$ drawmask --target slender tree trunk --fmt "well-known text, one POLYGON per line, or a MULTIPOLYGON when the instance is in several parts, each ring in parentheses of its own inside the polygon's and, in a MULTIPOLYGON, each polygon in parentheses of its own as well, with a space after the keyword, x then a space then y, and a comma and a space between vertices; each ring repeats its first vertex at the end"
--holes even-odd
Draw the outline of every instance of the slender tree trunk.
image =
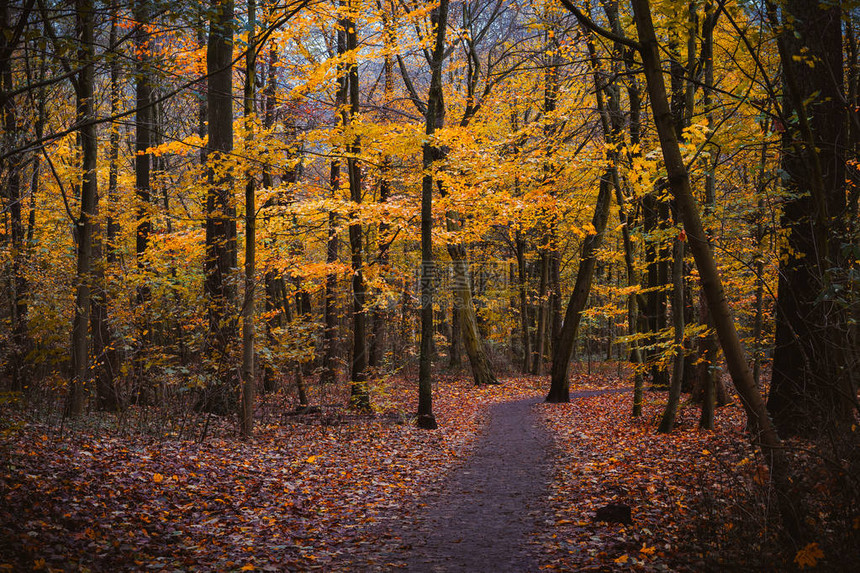
POLYGON ((76 0, 77 25, 80 44, 78 57, 83 66, 77 78, 77 120, 81 126, 79 136, 82 149, 82 180, 80 188, 80 214, 75 224, 75 240, 77 253, 76 276, 76 290, 71 349, 72 377, 65 407, 66 415, 79 416, 83 411, 87 392, 86 385, 89 378, 88 352, 89 348, 88 332, 91 306, 92 256, 94 219, 97 213, 98 190, 97 185, 97 139, 94 104, 94 9, 92 0, 76 0))
MULTIPOLYGON (((635 365, 634 376, 634 393, 632 416, 641 417, 644 388, 643 364, 644 360, 639 341, 634 338, 640 331, 639 325, 643 317, 640 309, 646 308, 644 297, 638 292, 632 292, 628 299, 628 334, 635 339, 631 340, 630 355, 635 365)), ((634 54, 632 49, 616 41, 614 48, 616 58, 623 61, 625 70, 628 74, 626 88, 630 110, 628 124, 631 152, 631 159, 639 156, 640 138, 641 97, 639 83, 635 74, 631 73, 635 67, 634 54)), ((627 283, 627 287, 640 287, 640 278, 635 265, 635 248, 630 234, 635 222, 634 218, 628 210, 626 196, 616 167, 613 171, 613 183, 616 201, 619 209, 619 221, 621 225, 627 283)), ((602 4, 613 33, 620 38, 626 37, 618 15, 618 3, 613 1, 602 4)), ((605 130, 613 120, 617 123, 621 120, 620 97, 609 98, 609 117, 601 116, 605 130)), ((614 126, 620 132, 621 126, 614 126)))
MULTIPOLYGON (((591 224, 596 232, 584 238, 574 289, 570 297, 559 337, 553 351, 551 378, 551 386, 546 401, 553 403, 569 402, 569 366, 575 345, 582 312, 585 308, 588 298, 597 261, 597 252, 602 243, 608 219, 617 159, 617 153, 611 150, 608 154, 610 166, 600 179, 598 196, 591 224)), ((589 36, 587 42, 594 78, 595 96, 603 127, 605 140, 609 143, 617 142, 620 135, 620 119, 617 113, 613 114, 608 110, 618 110, 617 91, 613 85, 605 86, 599 75, 597 55, 592 40, 589 36), (611 100, 607 108, 604 102, 604 90, 611 100)))
MULTIPOLYGON (((478 325, 471 289, 468 263, 466 259, 465 249, 460 245, 448 243, 448 252, 452 259, 453 271, 454 317, 459 323, 460 332, 472 371, 474 380, 476 385, 498 384, 487 355, 478 325)), ((453 228, 449 225, 449 231, 453 228)))
MULTIPOLYGON (((384 298, 379 296, 379 300, 374 306, 372 313, 372 328, 369 366, 375 372, 381 372, 385 358, 387 326, 390 320, 391 313, 384 298)), ((396 30, 391 19, 380 0, 376 0, 383 26, 383 37, 385 52, 383 60, 384 94, 386 105, 394 100, 394 75, 392 55, 396 52, 397 39, 396 30)), ((377 228, 378 261, 377 265, 387 288, 390 284, 391 272, 389 265, 390 244, 393 239, 390 235, 390 224, 381 220, 377 228)), ((381 163, 379 181, 379 202, 384 206, 391 196, 391 183, 389 179, 391 166, 391 157, 384 156, 381 163)), ((380 119, 387 122, 389 118, 387 113, 383 113, 380 119)))
POLYGON ((529 361, 531 354, 531 341, 529 323, 528 292, 528 276, 526 268, 525 255, 526 241, 521 231, 518 230, 515 239, 515 244, 517 263, 517 270, 519 297, 520 327, 522 350, 522 360, 521 371, 525 374, 529 372, 529 361))
POLYGON ((150 61, 151 48, 145 23, 149 22, 149 0, 136 0, 133 8, 135 20, 140 23, 134 33, 134 45, 135 51, 134 68, 136 84, 135 109, 135 155, 134 159, 135 179, 136 217, 135 251, 137 265, 141 278, 136 290, 135 304, 137 317, 136 336, 138 343, 134 356, 134 372, 139 400, 146 402, 151 399, 151 390, 146 372, 147 368, 146 355, 154 342, 154 325, 149 324, 149 304, 151 297, 148 275, 147 251, 152 230, 151 173, 153 158, 147 151, 154 143, 152 88, 150 74, 150 61))
MULTIPOLYGON (((242 394, 240 418, 240 428, 242 436, 248 440, 253 434, 256 386, 255 373, 255 346, 256 234, 256 202, 255 191, 256 181, 250 169, 246 175, 245 196, 245 270, 244 299, 242 310, 242 394)), ((248 33, 246 59, 246 77, 244 89, 244 113, 246 122, 251 122, 256 111, 256 88, 255 84, 256 72, 256 4, 255 0, 247 0, 248 33)), ((253 130, 251 125, 246 125, 249 144, 253 138, 253 130)))
MULTIPOLYGON (((326 275, 324 302, 324 321, 322 370, 320 377, 320 384, 334 383, 337 379, 337 332, 338 328, 337 315, 337 274, 331 269, 338 261, 339 241, 337 231, 337 214, 331 210, 328 214, 328 235, 326 249, 326 262, 329 268, 326 275)), ((338 85, 335 95, 335 107, 341 111, 346 104, 348 93, 348 78, 344 63, 337 63, 337 79, 338 85)), ((337 158, 333 158, 330 165, 330 183, 332 200, 340 196, 341 174, 341 161, 337 158)), ((337 54, 342 58, 346 52, 346 30, 341 24, 336 33, 337 54)), ((340 10, 346 10, 345 0, 340 1, 340 10)))
MULTIPOLYGON (((116 201, 118 180, 119 138, 116 125, 110 124, 109 149, 108 204, 104 236, 101 229, 96 230, 93 245, 93 257, 96 262, 92 300, 91 327, 93 343, 92 355, 96 363, 96 408, 105 411, 115 411, 120 409, 122 405, 114 380, 119 372, 119 360, 110 322, 106 273, 107 267, 117 259, 114 254, 116 233, 112 210, 116 201)), ((111 115, 118 113, 120 106, 120 89, 119 85, 120 69, 118 58, 114 57, 110 64, 111 115)), ((117 45, 117 8, 113 5, 109 38, 110 49, 115 52, 117 45)))
MULTIPOLYGON (((363 231, 361 221, 354 214, 348 230, 351 250, 353 303, 353 347, 351 369, 351 390, 350 403, 352 407, 362 411, 371 411, 369 390, 367 386, 368 374, 366 288, 363 272, 363 231)), ((355 0, 350 0, 348 4, 348 15, 344 25, 346 32, 346 48, 349 55, 347 66, 349 89, 349 110, 343 123, 348 124, 359 112, 359 98, 356 21, 358 12, 354 4, 355 0)), ((347 145, 347 167, 351 200, 356 206, 362 202, 362 182, 361 173, 357 158, 361 150, 360 141, 356 138, 347 145)))
POLYGON ((433 163, 439 156, 439 151, 432 143, 431 137, 435 134, 437 128, 444 125, 444 106, 441 76, 444 56, 449 0, 439 0, 438 5, 431 10, 431 22, 435 36, 435 42, 430 62, 431 66, 431 80, 428 94, 425 121, 425 133, 427 137, 422 147, 422 165, 424 173, 422 180, 421 207, 421 239, 422 267, 420 300, 421 314, 421 333, 419 361, 418 427, 426 429, 434 429, 438 427, 432 409, 431 359, 433 332, 433 306, 435 267, 432 245, 432 197, 434 182, 431 170, 433 163))
MULTIPOLYGON (((717 362, 719 354, 719 346, 704 296, 704 292, 700 290, 699 315, 699 322, 708 328, 705 334, 697 340, 698 361, 693 379, 693 395, 695 400, 701 393, 702 403, 699 427, 705 429, 713 429, 717 395, 716 387, 719 382, 717 374, 717 362)), ((708 1, 705 8, 706 14, 702 29, 702 38, 701 57, 704 63, 703 104, 709 125, 714 125, 715 120, 712 105, 712 93, 714 84, 713 67, 713 32, 718 13, 713 5, 708 1)), ((703 213, 705 228, 709 242, 713 237, 711 221, 716 203, 716 168, 719 161, 718 151, 713 158, 707 160, 705 176, 705 198, 703 208, 703 213)))
POLYGON ((673 371, 669 390, 668 401, 658 428, 658 433, 670 433, 674 427, 675 419, 680 401, 685 364, 684 353, 684 330, 685 326, 684 319, 684 276, 683 272, 684 262, 684 239, 678 238, 674 240, 673 251, 673 298, 672 307, 674 336, 673 341, 675 355, 673 371))
POLYGON ((458 315, 457 303, 452 304, 451 333, 449 348, 449 368, 454 370, 462 368, 462 354, 461 350, 462 344, 461 319, 458 315))
POLYGON ((531 370, 532 375, 540 375, 543 373, 544 357, 546 345, 548 314, 548 296, 547 292, 548 286, 549 264, 547 258, 546 253, 542 252, 539 259, 540 279, 538 293, 537 320, 535 335, 534 352, 531 370))
MULTIPOLYGON (((208 135, 209 106, 208 85, 208 77, 197 83, 198 92, 197 127, 198 134, 201 139, 205 139, 208 135)), ((208 41, 205 23, 205 14, 207 9, 205 4, 201 3, 199 7, 200 11, 196 28, 197 30, 197 40, 198 48, 202 50, 203 48, 208 46, 208 41)), ((199 152, 199 159, 201 166, 206 166, 208 146, 201 146, 199 152)), ((213 0, 209 0, 211 5, 213 0)))
MULTIPOLYGON (((277 69, 278 53, 276 48, 271 46, 268 54, 267 69, 264 92, 264 104, 263 125, 264 129, 271 129, 275 122, 275 115, 277 88, 277 69)), ((274 330, 278 327, 279 314, 273 312, 277 307, 272 297, 274 290, 273 284, 276 279, 276 274, 274 270, 267 270, 263 278, 265 294, 264 307, 268 317, 264 323, 267 344, 271 347, 276 343, 274 330)), ((273 392, 277 389, 277 381, 276 370, 271 360, 264 360, 262 390, 265 394, 273 392)), ((268 163, 264 165, 262 176, 262 187, 270 190, 273 186, 272 167, 268 163)))
MULTIPOLYGON (((151 174, 152 156, 146 151, 153 146, 153 107, 149 55, 151 51, 147 28, 143 24, 149 22, 149 2, 145 0, 136 0, 134 14, 136 21, 141 23, 135 32, 135 74, 136 78, 135 145, 135 188, 137 203, 136 254, 138 268, 145 269, 147 265, 145 259, 152 227, 150 211, 151 205, 151 174)), ((139 285, 137 292, 137 303, 144 306, 150 297, 150 290, 145 277, 143 284, 139 285)), ((143 330, 150 330, 144 325, 143 330)))
POLYGON ((582 253, 573 291, 570 297, 562 325, 559 339, 553 353, 551 385, 546 401, 553 403, 569 402, 569 381, 568 372, 582 312, 585 308, 591 285, 597 258, 597 252, 602 242, 609 214, 609 207, 611 200, 611 174, 607 172, 601 178, 599 191, 592 222, 596 234, 587 236, 583 242, 582 253))

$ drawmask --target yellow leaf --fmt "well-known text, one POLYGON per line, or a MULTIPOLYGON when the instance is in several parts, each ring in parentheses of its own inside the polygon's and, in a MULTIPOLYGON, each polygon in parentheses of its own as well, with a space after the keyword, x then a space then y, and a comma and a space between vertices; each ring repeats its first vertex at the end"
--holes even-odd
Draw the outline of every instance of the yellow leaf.
POLYGON ((639 552, 645 555, 651 555, 655 553, 656 551, 656 546, 648 547, 647 548, 643 542, 643 545, 639 552))
POLYGON ((318 457, 319 456, 313 455, 309 457, 308 457, 306 461, 308 463, 314 463, 318 457))
POLYGON ((250 564, 246 564, 239 570, 244 571, 251 571, 255 570, 255 569, 254 565, 250 564))
POLYGON ((152 477, 153 481, 156 483, 160 483, 164 480, 164 476, 163 475, 159 473, 155 473, 152 477))
POLYGON ((807 545, 797 552, 794 560, 801 569, 805 568, 806 566, 815 567, 818 560, 824 558, 824 554, 818 545, 816 541, 807 545))
POLYGON ((615 563, 622 564, 627 562, 628 558, 629 558, 627 554, 625 554, 615 559, 614 560, 615 563))

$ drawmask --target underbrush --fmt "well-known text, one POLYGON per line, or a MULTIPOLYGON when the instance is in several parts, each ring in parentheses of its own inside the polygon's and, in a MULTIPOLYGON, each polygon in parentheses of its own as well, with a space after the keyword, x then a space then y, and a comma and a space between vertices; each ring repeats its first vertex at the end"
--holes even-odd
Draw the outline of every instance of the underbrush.
POLYGON ((806 498, 810 538, 795 544, 783 538, 766 464, 749 442, 745 429, 745 415, 737 402, 717 410, 715 430, 711 432, 698 429, 698 406, 686 403, 679 412, 675 430, 666 436, 654 433, 666 402, 666 392, 646 392, 642 418, 631 418, 632 394, 608 394, 578 398, 566 405, 539 405, 538 410, 555 441, 556 474, 552 488, 555 534, 545 545, 547 569, 571 571, 785 571, 806 568, 818 571, 855 571, 860 559, 860 513, 857 506, 857 449, 853 449, 854 459, 829 460, 827 445, 795 440, 787 443, 795 472, 796 493, 806 498), (628 526, 594 521, 596 509, 612 503, 630 506, 633 524, 628 526))

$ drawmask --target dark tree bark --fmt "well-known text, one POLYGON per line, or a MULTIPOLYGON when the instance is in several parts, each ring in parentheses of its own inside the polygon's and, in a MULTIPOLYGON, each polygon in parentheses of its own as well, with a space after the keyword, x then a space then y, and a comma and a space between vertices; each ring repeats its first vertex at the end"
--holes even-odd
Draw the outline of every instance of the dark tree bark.
POLYGON ((611 199, 611 174, 606 173, 601 177, 598 197, 592 221, 596 233, 585 238, 583 245, 574 288, 568 303, 557 344, 553 353, 551 385, 546 401, 552 403, 560 403, 569 402, 569 364, 572 356, 582 312, 587 302, 596 263, 597 252, 602 242, 608 218, 611 199))
MULTIPOLYGON (((607 151, 610 166, 600 179, 598 195, 592 222, 595 233, 587 236, 583 242, 579 266, 573 291, 570 297, 558 339, 553 350, 551 377, 551 385, 546 401, 552 403, 560 403, 569 402, 569 366, 575 345, 582 312, 585 308, 589 295, 597 259, 597 252, 601 245, 609 216, 609 209, 612 196, 614 169, 618 159, 616 151, 607 151)), ((618 96, 617 86, 607 84, 600 78, 597 55, 590 36, 587 42, 594 77, 595 93, 598 109, 601 114, 602 125, 606 142, 617 142, 620 135, 620 119, 617 114, 611 114, 608 110, 617 110, 619 106, 615 100, 618 96), (604 91, 611 101, 608 108, 604 102, 604 91)))
POLYGON ((205 290, 208 301, 208 352, 215 378, 211 381, 199 406, 205 410, 224 415, 235 411, 238 382, 231 352, 237 339, 236 290, 230 278, 236 271, 237 257, 235 206, 231 196, 233 175, 215 164, 233 151, 232 75, 232 59, 234 20, 234 6, 232 0, 212 0, 207 55, 207 98, 209 139, 207 149, 207 160, 213 163, 208 170, 208 187, 206 210, 206 252, 204 264, 205 290))
MULTIPOLYGON (((701 390, 702 402, 699 427, 705 429, 713 429, 717 394, 716 389, 718 382, 716 363, 718 358, 719 348, 707 304, 704 298, 704 292, 700 291, 699 312, 700 323, 707 326, 708 330, 697 342, 699 361, 695 369, 693 384, 694 397, 701 390)), ((709 2, 706 6, 706 16, 703 22, 701 56, 704 63, 703 102, 709 125, 715 125, 711 99, 714 85, 713 46, 713 32, 718 14, 709 2)), ((705 176, 705 197, 703 211, 708 239, 713 238, 709 226, 716 200, 716 181, 715 172, 719 158, 717 153, 707 166, 705 176)))
POLYGON ((673 300, 672 305, 674 337, 673 342, 675 355, 674 364, 667 403, 660 423, 658 427, 658 433, 670 433, 674 427, 677 411, 680 401, 685 364, 683 343, 684 339, 684 275, 683 271, 684 265, 684 241, 678 237, 674 242, 673 249, 673 300))
MULTIPOLYGON (((146 267, 145 259, 152 227, 150 212, 151 202, 151 179, 152 157, 147 151, 154 143, 153 124, 154 120, 149 55, 151 49, 147 28, 142 24, 149 22, 150 4, 148 0, 137 0, 134 7, 134 19, 140 23, 135 32, 135 67, 136 90, 135 111, 135 190, 137 202, 136 255, 138 267, 142 269, 146 267)), ((145 282, 138 287, 137 304, 145 304, 150 298, 150 287, 145 282)), ((146 341, 144 335, 141 340, 146 341)))
POLYGON ((133 362, 139 401, 146 403, 153 398, 146 374, 147 364, 146 355, 154 341, 154 325, 149 324, 149 314, 147 310, 151 297, 151 291, 147 277, 147 251, 152 231, 152 198, 151 175, 154 158, 146 151, 155 144, 154 121, 155 117, 153 103, 150 56, 151 46, 148 29, 145 25, 150 19, 150 4, 148 0, 136 0, 133 7, 135 21, 140 23, 134 32, 135 120, 135 154, 134 159, 136 210, 135 250, 137 266, 142 278, 136 290, 135 304, 138 308, 138 322, 135 326, 138 346, 135 350, 133 362))
MULTIPOLYGON (((249 169, 246 174, 245 197, 245 264, 244 299, 242 307, 242 345, 240 430, 243 437, 248 440, 253 436, 254 418, 254 408, 256 391, 255 366, 255 346, 256 326, 255 322, 256 258, 256 201, 255 192, 256 182, 253 172, 249 169)), ((256 29, 256 0, 247 0, 248 33, 246 59, 246 76, 244 90, 244 114, 247 121, 256 113, 256 29)), ((248 136, 249 142, 253 137, 253 133, 248 125, 248 136)))
MULTIPOLYGON (((277 93, 277 69, 278 53, 276 48, 271 47, 268 54, 267 71, 264 92, 263 128, 269 129, 274 125, 277 93)), ((277 307, 273 297, 276 274, 275 270, 267 270, 263 277, 265 295, 264 307, 268 317, 264 323, 266 342, 272 346, 275 342, 274 330, 279 326, 280 314, 273 312, 277 307)), ((270 360, 265 360, 263 367, 263 375, 262 392, 267 393, 275 392, 277 386, 277 379, 275 367, 270 360)), ((267 164, 263 166, 262 179, 262 186, 267 189, 273 188, 272 166, 267 164)))
MULTIPOLYGON (((16 154, 6 159, 0 167, 4 173, 5 186, 3 190, 4 208, 9 214, 9 229, 11 236, 11 276, 9 282, 9 294, 11 325, 11 346, 8 369, 14 391, 23 391, 28 377, 28 368, 26 356, 32 344, 28 332, 28 311, 29 287, 25 273, 28 245, 23 216, 24 189, 23 174, 25 163, 23 154, 16 154)), ((9 4, 4 1, 0 7, 0 24, 3 28, 0 40, 0 112, 3 131, 2 138, 8 147, 16 147, 23 131, 22 121, 17 112, 16 98, 6 95, 15 89, 12 66, 12 55, 21 37, 33 2, 19 9, 18 22, 13 22, 9 4)))
MULTIPOLYGON (((366 288, 363 272, 363 231, 361 221, 354 215, 348 229, 351 251, 353 303, 353 342, 351 372, 351 389, 350 402, 351 406, 361 411, 371 411, 369 390, 367 386, 368 370, 366 288)), ((348 4, 348 15, 343 23, 346 33, 346 48, 350 56, 347 66, 349 90, 349 110, 344 109, 344 122, 346 126, 359 111, 359 94, 357 54, 358 47, 356 30, 357 10, 352 0, 348 4)), ((358 206, 362 201, 362 176, 357 157, 361 150, 360 141, 356 138, 347 145, 347 168, 351 201, 358 206)))
POLYGON ((531 345, 529 313, 528 302, 528 275, 526 267, 525 256, 526 241, 521 231, 517 230, 515 238, 515 245, 517 264, 517 274, 519 298, 520 326, 520 331, 522 350, 522 356, 521 373, 529 373, 529 362, 531 354, 531 345))
MULTIPOLYGON (((122 405, 116 385, 116 376, 119 372, 119 358, 113 334, 108 308, 108 294, 105 273, 107 266, 115 262, 116 223, 112 212, 117 199, 119 152, 119 136, 116 125, 111 125, 109 140, 109 150, 108 205, 104 237, 101 231, 97 229, 93 247, 93 256, 96 263, 92 305, 91 326, 93 345, 92 354, 96 363, 96 408, 105 411, 115 411, 120 409, 122 405)), ((110 75, 111 115, 118 114, 120 107, 120 65, 118 55, 114 53, 110 63, 110 75)), ((113 53, 117 47, 117 8, 113 5, 109 38, 109 46, 113 53)))
POLYGON ((845 305, 841 304, 835 286, 842 280, 834 270, 843 265, 841 248, 851 240, 845 235, 846 196, 845 192, 847 128, 843 83, 842 12, 838 5, 808 0, 787 0, 782 7, 782 22, 778 21, 776 6, 768 2, 771 24, 777 34, 785 94, 782 115, 787 124, 782 146, 782 167, 788 177, 786 184, 789 195, 784 204, 780 226, 787 231, 787 242, 780 259, 773 373, 768 408, 781 435, 820 435, 826 428, 843 432, 852 424, 856 407, 856 378, 847 368, 847 353, 856 352, 850 345, 852 330, 845 305))
POLYGON ((433 304, 435 272, 435 265, 432 246, 432 197, 434 182, 430 169, 441 153, 431 140, 437 128, 444 125, 444 107, 441 76, 444 57, 449 0, 439 0, 439 4, 431 11, 431 22, 435 36, 435 42, 430 61, 431 69, 431 78, 425 115, 425 134, 428 136, 422 147, 422 166, 424 170, 422 181, 421 206, 421 239, 422 267, 420 300, 421 316, 421 333, 419 359, 418 427, 425 429, 434 429, 438 427, 432 409, 432 395, 431 362, 433 331, 433 304))
MULTIPOLYGON (((628 127, 631 148, 637 150, 630 153, 631 158, 638 156, 640 144, 641 93, 638 78, 632 72, 635 66, 633 49, 617 41, 613 45, 615 58, 623 61, 625 71, 629 73, 626 83, 626 90, 630 107, 628 127)), ((616 167, 613 171, 613 183, 621 228, 628 287, 640 287, 640 278, 635 263, 635 249, 631 236, 631 230, 635 223, 635 218, 628 210, 627 199, 616 167)), ((642 415, 644 380, 641 366, 644 362, 643 354, 638 340, 633 339, 630 346, 630 358, 636 366, 634 374, 634 391, 632 416, 637 417, 642 415)), ((645 307, 644 297, 638 292, 632 292, 628 299, 628 335, 635 337, 640 330, 639 326, 642 319, 641 309, 645 307)), ((619 19, 617 1, 601 2, 613 32, 618 38, 626 38, 624 31, 619 19)), ((605 128, 612 120, 619 121, 621 117, 620 103, 613 109, 609 109, 609 117, 601 116, 605 128)), ((610 98, 608 103, 613 106, 620 98, 610 98)))
POLYGON ((89 347, 88 330, 91 306, 92 256, 94 219, 97 213, 98 188, 97 183, 97 139, 94 103, 94 9, 92 0, 76 0, 77 29, 79 40, 78 58, 83 67, 77 77, 76 88, 77 120, 81 126, 79 130, 79 138, 82 152, 81 165, 83 175, 80 187, 80 214, 75 223, 76 265, 76 289, 71 348, 72 377, 65 406, 66 415, 79 416, 84 410, 86 395, 86 385, 89 375, 88 353, 89 347))
MULTIPOLYGON (((387 345, 386 335, 391 314, 386 301, 380 300, 374 305, 371 317, 372 328, 370 342, 369 366, 373 372, 380 372, 384 363, 387 345)), ((386 50, 383 59, 384 91, 384 100, 387 105, 394 100, 394 75, 392 55, 396 48, 396 31, 391 18, 379 0, 376 3, 381 15, 383 27, 383 39, 386 50)), ((390 257, 390 248, 392 240, 390 224, 382 220, 377 227, 377 265, 386 285, 390 285, 391 271, 389 267, 390 257)), ((391 196, 391 184, 390 180, 391 160, 390 156, 384 156, 381 162, 379 180, 379 202, 385 206, 391 196)), ((388 113, 383 113, 380 120, 389 121, 388 113)))
POLYGON ((647 273, 646 314, 649 336, 647 342, 649 346, 646 352, 646 360, 650 365, 652 387, 664 389, 668 388, 668 374, 665 368, 656 364, 657 356, 660 352, 658 346, 659 336, 667 327, 667 304, 665 287, 668 281, 668 255, 663 239, 653 237, 659 235, 669 217, 669 206, 667 202, 658 199, 659 191, 655 191, 642 198, 643 228, 646 237, 645 258, 647 265, 647 273))
MULTIPOLYGON (((322 369, 319 382, 325 384, 337 381, 337 332, 338 328, 337 315, 337 274, 330 269, 326 276, 324 302, 324 322, 322 369)), ((328 215, 328 238, 326 248, 326 262, 331 268, 338 260, 339 241, 337 231, 337 214, 331 210, 328 215)), ((337 63, 337 89, 335 93, 334 104, 336 109, 344 109, 348 95, 348 78, 344 63, 337 63)), ((330 163, 330 192, 333 199, 339 197, 341 181, 341 160, 335 157, 330 163)), ((337 54, 341 58, 346 52, 346 30, 341 24, 336 31, 337 54)), ((341 0, 341 10, 345 9, 345 1, 341 0)))

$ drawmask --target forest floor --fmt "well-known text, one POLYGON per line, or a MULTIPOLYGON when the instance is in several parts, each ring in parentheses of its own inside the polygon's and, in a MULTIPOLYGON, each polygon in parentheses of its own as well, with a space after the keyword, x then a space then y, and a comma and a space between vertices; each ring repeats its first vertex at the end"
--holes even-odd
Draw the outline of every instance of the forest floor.
POLYGON ((417 430, 411 422, 416 390, 413 380, 398 378, 374 385, 375 415, 357 415, 328 404, 347 389, 328 389, 312 397, 324 406, 317 413, 294 415, 289 396, 270 396, 261 403, 258 430, 252 443, 239 441, 232 421, 139 408, 117 415, 91 414, 73 422, 7 404, 0 412, 0 571, 48 570, 61 571, 149 570, 154 571, 363 571, 399 569, 413 571, 784 571, 802 563, 822 571, 848 571, 834 536, 787 555, 779 551, 765 468, 744 436, 743 413, 737 403, 719 409, 714 433, 697 429, 698 408, 684 404, 672 435, 657 435, 654 431, 667 395, 647 391, 643 417, 631 418, 632 393, 614 391, 629 385, 628 375, 614 365, 599 365, 590 374, 577 367, 572 378, 573 401, 566 405, 542 404, 546 378, 508 377, 501 386, 475 387, 463 376, 438 376, 434 391, 434 410, 441 429, 434 431, 417 430), (631 506, 632 526, 595 521, 596 510, 612 502, 631 506))

